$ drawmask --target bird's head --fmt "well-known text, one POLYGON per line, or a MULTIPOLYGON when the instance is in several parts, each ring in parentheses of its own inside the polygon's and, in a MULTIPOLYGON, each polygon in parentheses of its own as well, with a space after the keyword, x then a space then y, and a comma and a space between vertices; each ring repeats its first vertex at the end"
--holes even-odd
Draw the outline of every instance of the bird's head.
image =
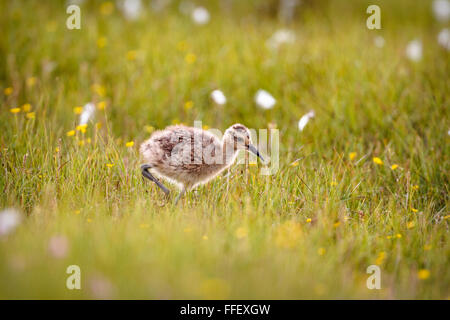
POLYGON ((224 137, 224 141, 227 145, 232 146, 234 151, 241 150, 246 150, 251 152, 257 155, 264 163, 264 160, 257 149, 252 143, 250 132, 248 128, 241 124, 234 124, 225 131, 224 137))

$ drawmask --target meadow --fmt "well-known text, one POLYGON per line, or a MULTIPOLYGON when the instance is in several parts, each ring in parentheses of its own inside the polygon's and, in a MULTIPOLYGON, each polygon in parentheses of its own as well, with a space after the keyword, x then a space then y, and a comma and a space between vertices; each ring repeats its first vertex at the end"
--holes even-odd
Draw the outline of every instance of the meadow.
POLYGON ((0 299, 306 299, 448 299, 450 295, 449 192, 449 91, 449 51, 438 44, 438 33, 449 24, 434 18, 431 1, 376 1, 381 9, 382 30, 369 30, 366 26, 368 1, 303 1, 293 21, 281 21, 273 11, 275 1, 196 1, 210 11, 210 22, 201 26, 180 11, 178 0, 157 8, 145 0, 138 19, 126 19, 115 1, 87 1, 81 4, 81 30, 66 29, 66 1, 0 0, 0 211, 11 207, 23 215, 15 229, 0 236, 0 299), (206 127, 224 130, 235 122, 254 129, 275 128, 279 130, 279 169, 272 175, 261 175, 262 165, 237 164, 209 183, 189 193, 176 205, 172 202, 177 190, 172 186, 170 199, 140 174, 139 146, 154 131, 179 122, 190 126, 197 119, 206 127), (66 289, 66 267, 77 264, 81 271, 81 290, 66 289), (255 104, 254 97, 259 88, 271 92, 277 103, 268 111, 255 104), (381 289, 368 290, 366 268, 377 264, 381 271, 381 289), (296 39, 272 48, 266 42, 280 29, 292 31, 296 39), (405 49, 414 38, 422 42, 422 58, 410 60, 405 49), (85 127, 79 125, 80 114, 88 101, 95 105, 95 113, 85 127), (228 103, 217 106, 209 95, 215 89, 223 90, 228 103), (298 127, 299 118, 314 109, 315 115, 301 132, 298 127))

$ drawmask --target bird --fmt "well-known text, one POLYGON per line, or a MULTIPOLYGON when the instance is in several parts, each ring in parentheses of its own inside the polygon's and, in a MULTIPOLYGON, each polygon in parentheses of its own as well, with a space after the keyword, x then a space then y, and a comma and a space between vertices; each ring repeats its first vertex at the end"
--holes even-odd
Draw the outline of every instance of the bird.
POLYGON ((170 193, 169 189, 157 179, 160 178, 176 185, 181 190, 175 201, 176 205, 180 198, 188 191, 211 180, 233 164, 240 149, 255 154, 264 164, 264 159, 258 150, 252 143, 249 129, 244 125, 237 123, 228 128, 221 139, 212 133, 201 128, 178 125, 170 126, 162 130, 155 131, 149 138, 140 145, 140 151, 145 163, 141 165, 141 172, 143 176, 156 184, 166 195, 170 193))

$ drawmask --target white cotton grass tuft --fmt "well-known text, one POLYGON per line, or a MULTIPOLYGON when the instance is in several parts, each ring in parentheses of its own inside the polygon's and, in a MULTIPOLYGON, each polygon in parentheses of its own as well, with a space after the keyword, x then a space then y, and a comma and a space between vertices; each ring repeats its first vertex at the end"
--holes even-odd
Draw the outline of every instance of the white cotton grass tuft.
POLYGON ((218 89, 217 89, 211 92, 211 98, 215 103, 219 105, 223 105, 226 104, 227 100, 226 97, 222 91, 218 89))
POLYGON ((406 50, 406 54, 408 58, 412 61, 417 62, 421 60, 422 58, 423 53, 421 52, 423 51, 422 46, 422 42, 419 40, 415 39, 408 43, 406 50))
POLYGON ((5 236, 13 232, 21 222, 22 220, 22 214, 17 210, 13 208, 8 208, 0 212, 0 236, 5 236))
POLYGON ((298 128, 300 131, 304 131, 303 130, 310 120, 311 119, 315 117, 315 113, 314 110, 309 111, 309 112, 302 116, 298 123, 298 128))
POLYGON ((192 10, 191 17, 194 22, 199 25, 203 25, 207 24, 210 20, 210 16, 209 12, 206 8, 199 6, 201 7, 196 7, 196 8, 192 10))
POLYGON ((450 51, 450 30, 447 28, 444 29, 439 32, 438 37, 438 41, 439 45, 446 49, 448 51, 450 51))
POLYGON ((296 39, 296 36, 294 32, 290 30, 286 29, 279 29, 281 30, 277 30, 267 41, 266 44, 269 48, 273 49, 277 49, 280 45, 287 43, 294 43, 296 39))
POLYGON ((255 103, 260 107, 264 109, 269 109, 273 108, 276 103, 276 99, 268 92, 262 89, 259 89, 256 94, 254 100, 255 98, 255 103))
POLYGON ((80 116, 80 118, 79 125, 83 125, 87 124, 87 122, 93 118, 95 111, 95 106, 92 102, 88 102, 83 108, 83 110, 80 116))
POLYGON ((127 20, 135 20, 139 18, 142 8, 142 4, 141 0, 123 0, 119 2, 118 1, 118 6, 127 20))
POLYGON ((449 20, 450 16, 450 1, 448 0, 434 0, 432 6, 433 12, 435 16, 436 19, 441 22, 445 22, 449 20))
POLYGON ((223 105, 226 104, 227 100, 225 95, 221 90, 217 89, 211 92, 211 98, 215 103, 219 105, 223 105))
POLYGON ((374 43, 376 47, 381 48, 383 48, 385 44, 385 39, 381 36, 376 36, 374 39, 374 43))

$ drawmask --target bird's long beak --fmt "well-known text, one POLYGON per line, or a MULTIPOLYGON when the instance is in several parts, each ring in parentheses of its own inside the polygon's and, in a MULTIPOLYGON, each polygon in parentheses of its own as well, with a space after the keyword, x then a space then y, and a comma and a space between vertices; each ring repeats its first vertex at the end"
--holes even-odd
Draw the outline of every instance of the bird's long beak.
POLYGON ((248 145, 248 150, 255 154, 256 155, 260 158, 262 162, 265 162, 263 158, 260 154, 256 147, 251 144, 248 145))

